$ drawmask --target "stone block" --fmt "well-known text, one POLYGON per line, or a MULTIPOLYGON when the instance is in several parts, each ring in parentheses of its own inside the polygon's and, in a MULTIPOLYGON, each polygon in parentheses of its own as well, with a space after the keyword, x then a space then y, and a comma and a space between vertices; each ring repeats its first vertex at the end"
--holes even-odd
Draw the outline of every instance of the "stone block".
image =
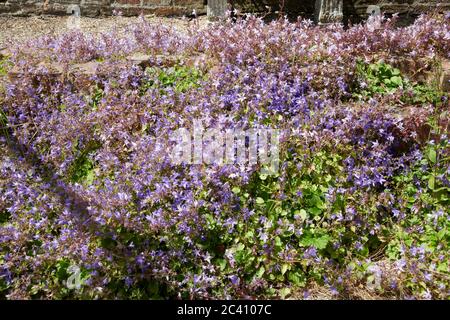
POLYGON ((126 58, 126 60, 132 62, 130 63, 138 65, 141 67, 145 69, 147 67, 151 66, 151 64, 152 56, 138 52, 136 52, 126 58))

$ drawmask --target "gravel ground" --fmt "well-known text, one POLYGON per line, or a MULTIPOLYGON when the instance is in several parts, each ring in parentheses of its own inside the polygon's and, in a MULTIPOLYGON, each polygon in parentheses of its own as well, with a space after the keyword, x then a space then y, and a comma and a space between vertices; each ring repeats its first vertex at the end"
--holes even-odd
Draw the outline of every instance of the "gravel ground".
MULTIPOLYGON (((0 49, 7 47, 10 40, 16 44, 44 35, 53 34, 60 34, 69 30, 68 25, 68 17, 43 16, 21 17, 14 17, 0 16, 0 49)), ((81 30, 90 33, 96 33, 111 30, 114 26, 122 30, 128 25, 136 22, 141 18, 137 17, 125 17, 116 16, 112 17, 92 18, 85 17, 81 17, 80 24, 81 30)), ((172 18, 149 16, 145 16, 145 19, 151 22, 173 26, 181 30, 185 30, 190 22, 182 18, 172 18)), ((208 23, 206 16, 201 16, 197 19, 200 28, 205 27, 208 23)))

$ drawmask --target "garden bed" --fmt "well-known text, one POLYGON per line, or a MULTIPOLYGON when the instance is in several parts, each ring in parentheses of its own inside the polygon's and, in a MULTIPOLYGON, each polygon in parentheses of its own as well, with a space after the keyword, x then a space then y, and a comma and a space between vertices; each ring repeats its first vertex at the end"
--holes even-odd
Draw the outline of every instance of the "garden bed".
POLYGON ((388 20, 377 30, 361 24, 344 31, 339 25, 320 28, 301 20, 296 23, 280 20, 269 23, 250 17, 239 22, 216 22, 203 29, 194 22, 183 30, 141 19, 122 30, 92 34, 75 31, 43 37, 8 47, 0 67, 1 84, 0 225, 0 296, 8 298, 96 299, 199 298, 449 298, 450 180, 447 67, 450 49, 449 24, 440 17, 420 17, 413 26, 398 29, 388 20), (192 132, 200 120, 205 130, 215 128, 225 135, 226 130, 280 130, 279 167, 271 172, 263 164, 237 161, 228 164, 173 162, 171 134, 182 128, 192 132), (80 286, 67 285, 74 269, 79 271, 80 286))

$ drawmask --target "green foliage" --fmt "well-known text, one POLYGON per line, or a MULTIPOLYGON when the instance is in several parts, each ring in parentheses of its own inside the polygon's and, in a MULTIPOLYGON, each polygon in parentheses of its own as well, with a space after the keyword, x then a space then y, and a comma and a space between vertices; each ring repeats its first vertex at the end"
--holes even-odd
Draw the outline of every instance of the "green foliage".
POLYGON ((386 94, 395 92, 398 89, 402 89, 405 84, 404 80, 402 77, 399 69, 395 68, 390 65, 380 61, 380 62, 368 65, 361 62, 357 63, 357 74, 360 78, 360 79, 366 83, 366 87, 361 89, 361 94, 364 96, 372 96, 375 94, 386 94))
POLYGON ((8 120, 6 115, 1 109, 0 111, 0 135, 2 135, 6 137, 8 137, 9 133, 8 132, 7 125, 8 127, 8 120))
POLYGON ((200 71, 194 68, 178 65, 168 68, 156 68, 158 67, 147 68, 148 79, 141 87, 141 92, 144 93, 150 88, 159 88, 161 93, 164 94, 168 88, 172 88, 176 92, 185 92, 193 88, 200 88, 200 83, 204 77, 200 71))
POLYGON ((8 69, 10 68, 12 64, 8 58, 6 57, 2 58, 4 59, 0 59, 0 77, 4 76, 8 73, 8 69))
MULTIPOLYGON (((322 222, 332 210, 341 210, 341 205, 334 205, 327 200, 325 195, 329 188, 335 185, 338 178, 342 173, 342 158, 336 154, 322 151, 312 154, 300 154, 285 153, 287 167, 280 174, 268 175, 256 172, 248 185, 232 187, 232 191, 240 201, 240 205, 255 213, 245 222, 238 222, 233 232, 223 229, 224 222, 209 214, 205 215, 211 233, 206 242, 220 236, 220 241, 210 241, 211 251, 216 252, 216 263, 224 274, 232 274, 237 267, 241 272, 239 276, 244 280, 261 279, 273 283, 289 283, 295 288, 305 287, 307 279, 321 281, 325 271, 321 265, 312 265, 300 256, 285 257, 288 247, 304 247, 304 249, 314 248, 324 256, 339 255, 330 245, 337 236, 322 222), (234 263, 232 267, 223 257, 233 257, 234 263), (225 252, 217 253, 217 245, 225 247, 225 252), (254 251, 265 246, 272 249, 266 251, 254 251), (304 164, 299 171, 299 163, 304 164), (290 224, 293 228, 286 228, 290 224), (279 232, 280 227, 283 231, 279 232)), ((278 295, 286 296, 291 292, 279 287, 278 295)))
POLYGON ((68 171, 69 176, 69 180, 74 183, 82 183, 90 186, 93 182, 95 177, 94 167, 94 163, 91 156, 100 146, 99 142, 94 141, 90 141, 85 148, 81 151, 76 159, 72 163, 68 171))
POLYGON ((399 90, 403 90, 401 100, 404 102, 413 104, 434 103, 438 103, 441 97, 444 93, 440 91, 432 85, 412 83, 402 76, 400 70, 386 63, 381 61, 371 64, 366 64, 360 61, 356 65, 356 73, 359 83, 358 88, 353 94, 353 96, 359 99, 366 97, 372 97, 377 94, 385 95, 394 93, 399 90))
MULTIPOLYGON (((94 89, 93 93, 90 98, 90 105, 92 109, 92 110, 96 111, 98 108, 98 106, 102 99, 104 94, 102 89, 97 86, 94 89)), ((63 105, 60 106, 60 111, 64 111, 65 110, 65 106, 63 105)))
POLYGON ((450 205, 450 187, 449 183, 450 175, 450 143, 438 125, 438 117, 429 121, 433 129, 432 134, 440 137, 439 141, 431 142, 423 149, 423 159, 413 166, 409 174, 396 177, 396 184, 395 188, 405 203, 406 218, 393 231, 393 235, 386 251, 386 256, 390 259, 396 261, 400 259, 405 264, 404 269, 413 271, 402 273, 403 289, 411 293, 430 293, 437 297, 444 298, 441 288, 445 287, 450 277, 449 259, 450 245, 450 221, 448 217, 450 205), (422 275, 427 274, 428 278, 422 275), (414 270, 422 273, 413 272, 414 270))
MULTIPOLYGON (((285 153, 282 161, 286 166, 276 175, 255 174, 248 185, 231 186, 232 193, 239 199, 241 207, 246 207, 254 213, 245 223, 238 223, 232 232, 223 229, 224 222, 207 213, 205 217, 212 232, 206 240, 217 239, 210 242, 211 250, 216 252, 216 264, 224 274, 233 274, 233 270, 241 270, 239 277, 243 280, 262 279, 274 284, 276 292, 281 296, 288 296, 289 292, 275 284, 289 283, 293 290, 303 287, 310 281, 322 283, 324 276, 329 277, 329 272, 323 264, 311 262, 301 256, 285 257, 287 247, 303 247, 306 252, 313 247, 320 259, 329 259, 342 266, 351 265, 355 261, 385 257, 397 261, 406 252, 404 248, 423 247, 439 269, 436 286, 427 282, 426 290, 436 290, 433 294, 440 297, 441 291, 435 288, 440 284, 444 284, 449 271, 448 266, 442 259, 442 248, 449 248, 450 226, 445 214, 440 218, 438 226, 434 227, 428 218, 417 216, 414 210, 419 209, 430 217, 450 207, 450 189, 448 185, 449 151, 448 140, 442 139, 437 143, 431 143, 423 150, 424 156, 408 175, 393 177, 392 188, 368 195, 361 191, 328 197, 329 190, 347 186, 342 154, 349 154, 349 150, 327 151, 327 147, 313 153, 297 148, 285 153), (373 224, 380 224, 380 231, 370 235, 364 226, 334 222, 330 217, 334 215, 345 215, 349 205, 373 224), (406 212, 408 218, 394 223, 392 213, 385 216, 380 215, 379 199, 389 199, 394 193, 405 202, 399 204, 401 212, 406 212), (234 265, 230 266, 224 256, 233 257, 234 265), (224 246, 225 254, 215 251, 218 245, 224 246), (424 226, 424 233, 409 231, 424 226), (265 246, 271 249, 267 252, 254 250, 265 246), (364 196, 364 204, 357 201, 364 196), (354 245, 356 241, 360 242, 360 248, 354 245), (291 224, 293 229, 286 228, 291 224)), ((400 289, 421 295, 424 290, 423 285, 415 283, 417 275, 407 272, 401 277, 409 287, 400 289)), ((373 280, 374 276, 369 272, 372 263, 354 264, 355 278, 373 280)), ((437 132, 437 122, 432 119, 431 123, 437 132)), ((430 268, 424 261, 419 268, 430 268)), ((275 294, 268 289, 265 294, 275 294)))
POLYGON ((414 85, 408 84, 407 90, 402 98, 403 101, 414 104, 434 103, 436 104, 440 103, 441 97, 445 94, 429 85, 420 85, 418 84, 414 85))
POLYGON ((9 221, 10 217, 10 215, 8 211, 4 210, 2 211, 0 211, 0 225, 1 225, 9 221))
POLYGON ((123 297, 125 299, 132 299, 130 300, 142 299, 161 300, 165 297, 167 297, 167 289, 165 285, 155 280, 149 279, 143 279, 131 287, 129 287, 122 281, 117 281, 110 283, 108 287, 113 291, 117 293, 119 297, 123 297))
POLYGON ((310 231, 306 231, 300 242, 301 245, 308 247, 308 246, 312 246, 318 249, 325 249, 330 240, 330 236, 327 234, 323 232, 314 233, 310 231))
POLYGON ((64 104, 61 104, 57 107, 60 112, 65 112, 67 108, 68 107, 64 104))
POLYGON ((62 258, 52 264, 46 265, 42 271, 43 273, 48 274, 48 277, 42 278, 41 282, 34 282, 30 289, 33 294, 34 298, 39 298, 46 291, 53 288, 57 289, 58 295, 54 298, 59 299, 72 299, 76 297, 85 298, 83 290, 83 285, 86 280, 90 278, 90 272, 82 266, 78 266, 72 261, 66 258, 62 258), (80 288, 75 290, 71 289, 67 286, 67 282, 72 274, 74 270, 71 270, 71 266, 76 266, 79 270, 79 274, 80 288))
POLYGON ((421 163, 421 171, 415 173, 427 182, 428 187, 432 192, 433 197, 443 204, 445 203, 450 205, 450 186, 445 185, 443 182, 449 180, 450 150, 450 144, 446 133, 440 124, 440 119, 448 119, 448 109, 441 113, 430 119, 429 123, 432 128, 431 133, 437 137, 438 141, 430 139, 425 151, 425 156, 421 163), (428 170, 423 170, 423 168, 428 168, 428 170))

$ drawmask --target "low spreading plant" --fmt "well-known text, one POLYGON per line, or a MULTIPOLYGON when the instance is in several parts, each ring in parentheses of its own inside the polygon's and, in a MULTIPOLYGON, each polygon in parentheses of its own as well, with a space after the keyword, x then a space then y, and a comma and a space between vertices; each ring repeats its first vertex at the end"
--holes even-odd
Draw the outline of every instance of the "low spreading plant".
POLYGON ((410 104, 415 104, 438 103, 444 93, 437 88, 435 84, 418 84, 404 78, 401 74, 400 70, 382 61, 368 65, 358 60, 356 69, 356 73, 358 77, 358 83, 357 87, 359 87, 353 95, 356 98, 362 99, 372 97, 377 94, 383 95, 395 93, 401 91, 402 95, 401 101, 410 104))
POLYGON ((382 94, 391 93, 395 92, 398 89, 402 89, 404 86, 404 81, 400 74, 400 70, 381 61, 373 64, 366 65, 360 62, 357 67, 357 73, 362 76, 365 83, 366 90, 362 89, 362 94, 367 95, 372 95, 378 93, 382 94))
MULTIPOLYGON (((125 37, 113 32, 95 36, 75 31, 59 36, 46 36, 14 49, 10 61, 16 66, 2 93, 0 173, 0 294, 1 298, 115 299, 222 298, 308 298, 317 286, 327 289, 333 298, 360 298, 358 287, 376 297, 417 298, 449 298, 449 188, 448 95, 437 88, 412 83, 390 62, 405 57, 449 58, 448 23, 438 18, 420 17, 413 26, 395 29, 389 20, 376 32, 365 26, 318 28, 303 20, 292 23, 281 19, 267 24, 253 16, 241 21, 216 23, 200 31, 193 27, 185 33, 144 21, 130 26, 125 37), (173 163, 170 155, 174 145, 168 136, 182 127, 192 133, 194 122, 201 121, 205 129, 220 127, 225 130, 260 128, 280 129, 279 170, 268 174, 263 165, 173 163), (71 71, 70 65, 96 60, 100 71, 94 76, 57 76, 38 65, 43 60, 71 71), (146 70, 126 57, 136 52, 151 53, 146 70), (407 113, 412 104, 422 112, 407 113), (191 57, 195 64, 184 63, 182 57, 191 57), (161 56, 178 57, 161 63, 161 56)), ((423 68, 419 58, 416 68, 423 68)))

